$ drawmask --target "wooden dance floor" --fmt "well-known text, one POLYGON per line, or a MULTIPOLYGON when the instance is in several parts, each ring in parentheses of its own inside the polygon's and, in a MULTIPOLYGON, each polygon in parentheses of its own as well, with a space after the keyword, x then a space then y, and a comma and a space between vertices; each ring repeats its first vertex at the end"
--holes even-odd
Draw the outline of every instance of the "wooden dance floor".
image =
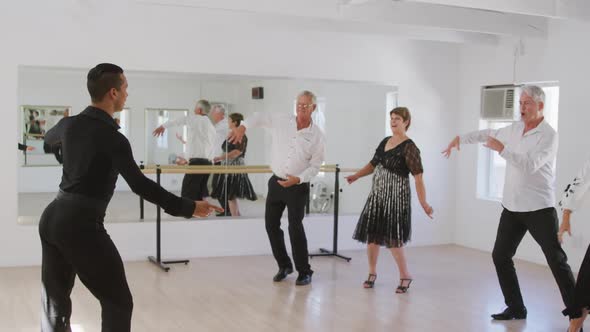
MULTIPOLYGON (((277 269, 272 256, 253 256, 192 259, 188 266, 175 264, 168 274, 148 262, 128 262, 125 266, 135 303, 132 330, 144 332, 185 331, 314 331, 363 331, 438 331, 526 331, 537 332, 566 330, 567 320, 560 313, 563 306, 557 287, 548 268, 520 261, 516 263, 522 289, 529 314, 527 321, 493 322, 488 315, 502 310, 504 306, 490 254, 453 245, 408 248, 407 252, 414 280, 408 293, 400 295, 393 293, 398 282, 396 268, 390 253, 382 249, 375 289, 362 289, 362 281, 367 277, 367 265, 364 251, 344 252, 352 257, 351 263, 336 258, 316 257, 310 261, 315 272, 311 286, 295 287, 296 272, 280 283, 273 283, 271 279, 277 269)), ((20 332, 39 331, 40 289, 40 268, 36 267, 0 268, 0 331, 20 332)), ((98 303, 77 279, 72 296, 74 331, 92 332, 100 330, 100 308, 98 303)))

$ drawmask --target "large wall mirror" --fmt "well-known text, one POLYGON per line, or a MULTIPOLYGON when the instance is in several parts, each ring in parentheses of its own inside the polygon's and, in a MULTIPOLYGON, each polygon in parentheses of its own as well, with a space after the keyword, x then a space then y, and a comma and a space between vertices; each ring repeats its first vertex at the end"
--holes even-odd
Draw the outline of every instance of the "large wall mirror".
MULTIPOLYGON (((166 131, 165 135, 156 138, 151 134, 161 123, 183 117, 193 111, 197 100, 204 99, 225 110, 226 119, 233 113, 241 113, 246 120, 253 112, 294 113, 297 94, 303 90, 313 91, 318 97, 318 107, 313 117, 314 122, 326 133, 326 165, 339 165, 344 168, 356 168, 364 166, 371 158, 378 143, 386 134, 388 111, 397 104, 397 89, 393 86, 375 83, 288 78, 136 71, 126 71, 129 95, 124 111, 115 116, 121 131, 130 141, 136 162, 145 165, 174 166, 186 155, 187 127, 181 125, 166 131), (254 92, 263 92, 263 96, 254 96, 254 92)), ((17 142, 32 146, 30 150, 19 151, 18 184, 19 224, 36 224, 43 210, 56 195, 62 170, 53 155, 43 153, 43 135, 63 117, 78 115, 89 103, 86 82, 87 69, 20 66, 18 76, 18 107, 14 110, 20 113, 17 142)), ((121 177, 104 222, 139 222, 139 200, 121 177)), ((256 196, 238 201, 240 217, 234 216, 209 218, 223 220, 263 216, 269 173, 252 173, 248 175, 256 196)), ((326 172, 318 175, 312 182, 309 213, 330 215, 333 209, 334 173, 326 172)), ((252 129, 247 131, 248 143, 241 165, 270 165, 270 134, 264 129, 252 129)), ((370 186, 370 178, 349 188, 343 179, 345 173, 340 176, 341 187, 339 210, 341 214, 358 214, 362 208, 370 186)), ((161 185, 168 190, 180 194, 183 174, 161 174, 161 185)), ((154 221, 156 213, 154 205, 145 202, 145 222, 154 221)), ((185 220, 164 214, 163 221, 185 220)), ((213 189, 213 176, 210 176, 209 189, 213 189)), ((228 161, 218 166, 233 165, 228 161)))

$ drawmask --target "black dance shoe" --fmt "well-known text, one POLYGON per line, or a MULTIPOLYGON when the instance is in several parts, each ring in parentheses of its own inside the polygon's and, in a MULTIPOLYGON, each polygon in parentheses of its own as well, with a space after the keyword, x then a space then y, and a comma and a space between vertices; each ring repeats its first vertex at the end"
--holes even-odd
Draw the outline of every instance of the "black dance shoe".
POLYGON ((311 270, 310 272, 304 273, 300 273, 297 279, 295 284, 298 286, 302 286, 310 284, 312 281, 312 276, 313 272, 311 270))
POLYGON ((491 317, 495 320, 501 320, 526 319, 527 315, 527 311, 526 308, 524 308, 517 310, 507 307, 503 312, 495 314, 492 314, 491 317))
POLYGON ((276 275, 273 277, 273 281, 275 282, 279 282, 283 280, 288 276, 286 275, 293 273, 293 268, 289 267, 285 268, 280 268, 276 275))

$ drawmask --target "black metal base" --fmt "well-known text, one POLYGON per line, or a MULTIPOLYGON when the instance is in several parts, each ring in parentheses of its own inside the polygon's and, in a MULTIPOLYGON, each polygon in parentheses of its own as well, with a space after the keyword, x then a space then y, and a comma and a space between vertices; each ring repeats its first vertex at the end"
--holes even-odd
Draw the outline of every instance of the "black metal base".
POLYGON ((162 261, 158 261, 157 258, 153 257, 154 256, 149 256, 148 259, 149 261, 158 266, 167 273, 170 269, 171 268, 168 266, 166 265, 171 264, 177 264, 184 263, 186 266, 189 262, 189 260, 182 260, 162 261))
POLYGON ((309 255, 310 258, 316 257, 333 256, 346 260, 348 262, 350 262, 351 258, 349 257, 347 257, 326 249, 320 248, 320 253, 312 254, 309 255))

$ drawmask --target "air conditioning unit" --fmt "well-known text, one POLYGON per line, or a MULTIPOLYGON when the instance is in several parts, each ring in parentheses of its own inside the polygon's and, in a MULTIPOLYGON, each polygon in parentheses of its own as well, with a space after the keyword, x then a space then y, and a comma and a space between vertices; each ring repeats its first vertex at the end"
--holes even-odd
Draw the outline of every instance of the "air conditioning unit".
POLYGON ((510 121, 518 119, 517 94, 519 87, 513 85, 507 86, 495 86, 485 87, 482 89, 481 108, 481 119, 486 120, 508 120, 510 121))

